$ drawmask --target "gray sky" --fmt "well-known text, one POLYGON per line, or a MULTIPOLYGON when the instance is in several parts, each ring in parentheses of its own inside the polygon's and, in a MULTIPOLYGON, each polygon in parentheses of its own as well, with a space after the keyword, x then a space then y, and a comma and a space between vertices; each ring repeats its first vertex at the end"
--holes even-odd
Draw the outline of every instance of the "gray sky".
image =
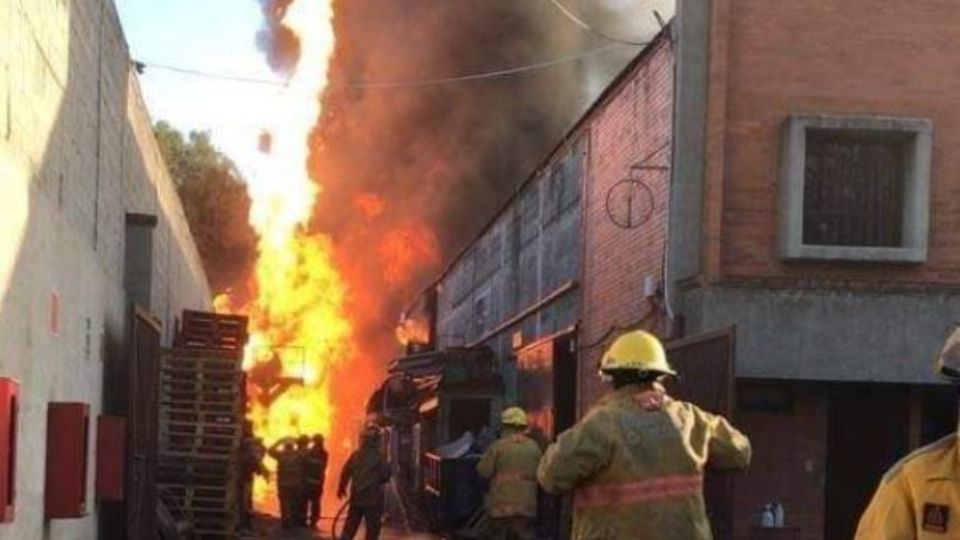
MULTIPOLYGON (((254 41, 261 22, 260 4, 254 0, 115 0, 134 59, 145 62, 260 79, 279 80, 268 68, 254 41)), ((209 130, 216 145, 224 151, 249 175, 256 157, 256 138, 268 122, 273 101, 281 90, 277 87, 204 78, 148 67, 140 79, 148 108, 154 120, 166 120, 181 130, 209 130)), ((648 37, 657 31, 651 10, 656 8, 668 19, 672 17, 674 0, 563 0, 564 4, 618 35, 648 37)), ((582 82, 587 101, 604 89, 610 70, 600 69, 601 78, 590 76, 582 82)), ((626 48, 621 63, 633 54, 626 48)), ((544 58, 550 58, 550 51, 544 51, 544 58)))

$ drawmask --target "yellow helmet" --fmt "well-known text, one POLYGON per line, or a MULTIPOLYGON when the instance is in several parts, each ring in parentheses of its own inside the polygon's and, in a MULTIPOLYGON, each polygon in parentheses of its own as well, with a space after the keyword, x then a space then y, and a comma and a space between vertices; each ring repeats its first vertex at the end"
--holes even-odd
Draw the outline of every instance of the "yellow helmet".
POLYGON ((947 339, 938 357, 937 364, 937 371, 943 377, 955 383, 960 383, 960 327, 957 327, 947 339))
POLYGON ((631 370, 676 375, 676 373, 667 361, 665 350, 659 339, 649 332, 639 330, 626 333, 617 338, 606 351, 601 360, 600 372, 603 374, 620 370, 631 370))
POLYGON ((502 412, 501 417, 501 423, 504 425, 508 425, 526 427, 527 425, 527 419, 525 411, 518 407, 509 407, 502 412))

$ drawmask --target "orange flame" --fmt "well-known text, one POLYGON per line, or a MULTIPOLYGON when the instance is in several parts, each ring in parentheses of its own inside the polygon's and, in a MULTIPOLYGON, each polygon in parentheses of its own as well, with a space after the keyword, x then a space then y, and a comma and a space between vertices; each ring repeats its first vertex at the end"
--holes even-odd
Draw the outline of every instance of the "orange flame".
POLYGON ((428 344, 431 340, 431 332, 429 322, 423 319, 409 318, 405 318, 400 322, 395 331, 398 340, 402 345, 419 344, 428 344))
POLYGON ((354 204, 358 207, 368 220, 372 220, 381 215, 385 211, 386 203, 380 196, 372 193, 361 193, 355 197, 354 204))
MULTIPOLYGON (((322 187, 310 178, 307 168, 309 134, 321 113, 321 96, 327 84, 328 67, 334 47, 332 0, 297 0, 288 7, 281 22, 298 35, 300 47, 298 67, 268 114, 274 123, 265 132, 270 134, 269 151, 258 152, 248 187, 252 199, 250 221, 258 234, 258 254, 253 277, 254 295, 248 304, 237 306, 234 298, 220 297, 216 302, 217 309, 249 313, 251 338, 245 352, 244 368, 250 374, 248 415, 256 433, 268 447, 286 436, 325 434, 334 466, 343 460, 351 440, 344 426, 363 415, 362 404, 353 403, 334 406, 331 391, 334 371, 355 354, 351 324, 345 312, 346 286, 332 259, 333 247, 328 237, 304 232, 322 187)), ((256 480, 255 497, 261 509, 275 509, 274 489, 263 479, 256 480)), ((268 459, 267 468, 273 470, 276 464, 268 459)))
MULTIPOLYGON (((308 168, 311 136, 323 131, 313 126, 321 117, 322 100, 334 47, 333 0, 294 0, 285 10, 282 21, 299 39, 299 62, 276 102, 266 111, 271 121, 255 142, 248 188, 252 201, 249 220, 258 234, 258 252, 248 300, 228 293, 215 300, 216 310, 249 314, 250 336, 243 365, 248 374, 248 415, 256 433, 268 447, 284 437, 319 434, 325 435, 330 456, 326 494, 329 502, 340 467, 354 446, 355 436, 365 417, 365 401, 380 380, 383 355, 390 354, 391 336, 371 332, 384 317, 383 287, 406 291, 419 277, 418 272, 439 263, 439 249, 432 231, 413 219, 382 233, 377 227, 357 228, 340 234, 337 247, 327 235, 308 233, 308 223, 324 188, 320 178, 312 178, 308 168), (355 257, 356 246, 369 246, 377 264, 369 265, 370 257, 355 257)), ((352 207, 371 225, 385 215, 388 203, 378 194, 362 193, 354 197, 352 207)), ((260 510, 276 511, 275 489, 268 481, 258 478, 254 495, 260 510)), ((273 472, 276 464, 270 459, 265 465, 273 472)))

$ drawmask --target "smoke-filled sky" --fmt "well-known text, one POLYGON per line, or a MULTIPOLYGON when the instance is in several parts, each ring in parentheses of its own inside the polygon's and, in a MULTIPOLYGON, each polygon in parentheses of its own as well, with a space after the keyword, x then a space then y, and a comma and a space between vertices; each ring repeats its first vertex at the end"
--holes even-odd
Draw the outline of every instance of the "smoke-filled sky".
MULTIPOLYGON (((257 36, 264 22, 258 0, 115 0, 133 57, 138 60, 217 73, 235 74, 258 79, 283 80, 272 72, 257 47, 257 36)), ((251 138, 255 138, 264 122, 261 113, 250 106, 268 101, 278 93, 272 86, 231 82, 148 68, 140 79, 149 110, 155 120, 164 119, 183 131, 195 129, 211 131, 215 143, 242 165, 246 154, 252 151, 251 138)), ((651 14, 654 8, 669 19, 673 13, 675 0, 563 0, 566 4, 605 31, 633 39, 650 37, 658 26, 651 14)), ((537 61, 559 57, 581 45, 604 45, 605 41, 591 38, 551 7, 548 0, 516 0, 511 3, 540 11, 542 25, 558 35, 557 44, 569 39, 569 47, 547 48, 531 44, 526 57, 516 59, 537 61)), ((627 47, 593 55, 576 65, 580 97, 577 108, 569 116, 574 117, 601 91, 612 74, 633 55, 633 49, 627 47)), ((490 3, 486 0, 432 0, 426 3, 436 6, 458 5, 463 13, 490 3)), ((457 66, 441 75, 454 74, 473 68, 513 67, 505 57, 502 62, 480 66, 457 66)), ((403 73, 405 79, 438 73, 403 73)), ((407 2, 392 0, 383 4, 401 6, 407 2)), ((375 80, 386 80, 388 74, 382 72, 375 80)), ((354 0, 351 4, 367 4, 362 0, 354 0)), ((395 43, 387 43, 388 48, 402 46, 395 43)), ((488 42, 477 47, 490 48, 488 42)))
MULTIPOLYGON (((544 62, 612 45, 574 24, 547 0, 334 0, 337 44, 323 118, 312 139, 311 171, 324 187, 310 228, 332 236, 339 265, 351 287, 355 321, 360 339, 381 352, 402 305, 474 235, 500 203, 531 170, 638 48, 620 46, 551 68, 488 80, 397 88, 354 88, 353 84, 433 79, 544 62)), ((282 81, 283 71, 296 63, 295 44, 270 17, 289 0, 117 0, 134 59, 190 69, 282 81)), ((256 141, 278 88, 198 77, 148 67, 141 84, 154 119, 166 119, 181 130, 210 129, 214 141, 248 173, 247 157, 257 151, 256 141)), ((659 29, 653 9, 670 19, 674 0, 561 0, 606 34, 642 42, 659 29)))

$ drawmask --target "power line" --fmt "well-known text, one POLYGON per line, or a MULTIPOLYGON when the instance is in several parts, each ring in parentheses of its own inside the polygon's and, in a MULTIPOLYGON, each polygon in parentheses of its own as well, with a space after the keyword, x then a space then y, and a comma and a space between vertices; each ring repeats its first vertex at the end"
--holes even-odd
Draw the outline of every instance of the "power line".
POLYGON ((586 21, 570 9, 559 0, 549 0, 556 8, 575 24, 587 32, 592 33, 602 38, 612 42, 635 46, 645 46, 650 42, 639 42, 618 37, 607 33, 591 25, 586 21))
MULTIPOLYGON (((351 82, 330 85, 331 88, 372 89, 394 89, 432 86, 502 77, 545 69, 572 62, 578 61, 593 55, 629 46, 641 46, 647 43, 617 43, 541 62, 509 68, 442 77, 387 81, 373 81, 351 82)), ((139 72, 148 67, 192 76, 233 82, 281 87, 287 86, 287 81, 208 71, 143 61, 135 61, 134 64, 139 72)))
POLYGON ((377 89, 398 88, 438 85, 468 81, 496 78, 544 69, 571 62, 577 61, 592 55, 624 47, 624 44, 614 44, 542 62, 512 68, 437 78, 404 81, 349 83, 343 86, 354 88, 373 88, 377 89))
POLYGON ((170 65, 143 61, 135 61, 132 63, 136 66, 138 73, 142 74, 147 67, 155 69, 168 71, 192 76, 213 79, 252 84, 283 87, 287 85, 286 81, 224 73, 213 72, 170 65))

